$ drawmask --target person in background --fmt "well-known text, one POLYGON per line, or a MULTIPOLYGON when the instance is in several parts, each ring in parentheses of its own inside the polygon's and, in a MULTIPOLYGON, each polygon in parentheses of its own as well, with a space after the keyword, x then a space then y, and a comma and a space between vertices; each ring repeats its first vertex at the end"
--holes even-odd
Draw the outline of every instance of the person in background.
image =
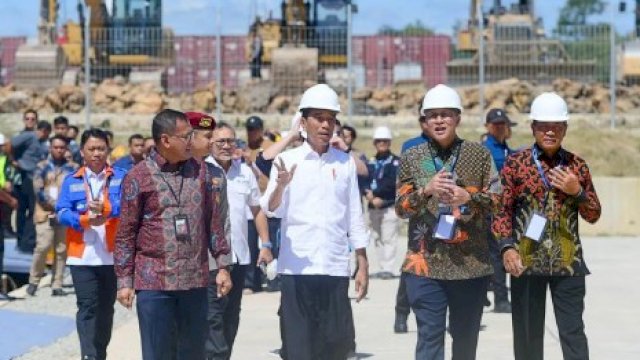
POLYGON ((21 183, 19 173, 13 165, 9 155, 10 151, 10 145, 3 134, 0 133, 0 196, 5 200, 0 200, 0 227, 2 227, 2 232, 5 237, 12 238, 16 238, 17 234, 13 231, 12 220, 12 213, 18 204, 15 192, 15 187, 21 183))
POLYGON ((150 153, 152 148, 155 146, 155 142, 152 137, 145 137, 144 140, 144 153, 145 157, 148 157, 150 153))
POLYGON ((53 121, 53 131, 54 135, 58 135, 67 138, 67 135, 69 131, 69 119, 64 116, 57 116, 53 121))
POLYGON ((400 221, 395 213, 396 179, 400 158, 391 152, 391 145, 392 135, 390 129, 384 125, 375 129, 373 137, 373 141, 376 152, 375 156, 368 163, 370 181, 365 191, 365 197, 368 202, 368 213, 375 246, 378 254, 380 270, 375 276, 384 280, 392 279, 397 268, 395 264, 400 221))
POLYGON ((120 215, 121 183, 125 175, 123 170, 109 166, 107 160, 109 151, 107 134, 103 130, 93 128, 83 131, 80 144, 85 165, 64 179, 56 205, 57 218, 61 225, 67 227, 67 261, 72 277, 78 310, 76 317, 77 332, 80 340, 81 358, 103 360, 107 358, 107 347, 111 338, 116 290, 113 254, 115 247, 115 237, 120 215))
POLYGON ((406 140, 403 144, 401 150, 401 154, 404 153, 411 148, 427 142, 429 141, 429 137, 427 131, 427 125, 425 116, 421 112, 422 99, 418 105, 418 111, 419 113, 418 120, 421 130, 421 134, 417 137, 406 140))
POLYGON ((73 162, 79 165, 83 165, 83 161, 79 145, 76 140, 79 133, 79 128, 74 125, 70 125, 67 132, 67 137, 69 140, 69 150, 71 153, 73 162))
POLYGON ((28 252, 33 252, 36 241, 36 237, 34 220, 35 206, 36 201, 33 184, 33 178, 38 163, 47 157, 48 153, 48 149, 43 153, 43 143, 47 143, 51 130, 51 126, 48 122, 44 121, 37 122, 37 113, 32 110, 27 110, 24 114, 24 119, 25 129, 11 139, 11 151, 14 161, 14 166, 18 169, 21 181, 20 184, 15 186, 15 192, 17 196, 19 205, 16 214, 16 218, 18 241, 18 247, 21 251, 28 252))
POLYGON ((134 134, 129 137, 128 141, 129 149, 129 155, 122 157, 114 162, 112 166, 128 171, 144 159, 144 139, 142 135, 138 134, 134 134))
POLYGON ((254 29, 251 33, 251 53, 250 57, 251 77, 253 79, 260 79, 261 77, 262 58, 263 52, 263 44, 261 36, 257 33, 257 29, 254 29))
POLYGON ((365 189, 367 188, 369 180, 369 174, 367 164, 367 158, 365 154, 359 151, 353 147, 353 145, 357 139, 357 132, 355 128, 349 125, 343 125, 339 134, 344 141, 347 146, 348 151, 354 158, 356 162, 358 169, 358 183, 361 195, 363 198, 365 195, 365 189))
MULTIPOLYGON (((516 125, 509 118, 503 109, 493 108, 486 114, 485 126, 487 133, 482 143, 491 153, 493 159, 498 173, 502 170, 506 157, 515 152, 508 146, 507 141, 511 133, 511 127, 516 125)), ((491 280, 494 296, 494 312, 499 313, 511 313, 511 305, 508 298, 508 291, 506 283, 506 275, 502 261, 498 244, 491 231, 489 233, 489 247, 492 258, 494 270, 494 275, 491 280)), ((490 216, 489 221, 492 221, 490 216)))
POLYGON ((62 296, 66 295, 62 288, 66 260, 67 256, 66 235, 67 228, 59 223, 55 215, 56 202, 64 179, 69 175, 75 173, 78 167, 75 163, 68 162, 64 156, 68 148, 68 141, 66 136, 56 134, 50 140, 50 152, 49 159, 39 162, 33 181, 37 200, 35 214, 37 241, 30 270, 29 283, 26 292, 31 296, 35 295, 40 281, 44 274, 46 257, 49 251, 53 246, 55 254, 53 281, 51 287, 53 296, 62 296))
POLYGON ((511 275, 511 295, 514 356, 516 360, 538 360, 544 357, 545 310, 547 299, 547 288, 550 292, 561 346, 564 359, 589 359, 588 341, 584 329, 583 315, 586 295, 585 278, 590 272, 585 261, 578 226, 579 217, 590 223, 595 223, 601 216, 601 207, 587 163, 581 158, 565 149, 562 144, 568 128, 569 115, 567 103, 557 93, 545 92, 535 98, 531 106, 531 127, 534 143, 531 148, 518 152, 507 157, 501 175, 504 191, 493 220, 493 230, 499 241, 504 267, 511 275))

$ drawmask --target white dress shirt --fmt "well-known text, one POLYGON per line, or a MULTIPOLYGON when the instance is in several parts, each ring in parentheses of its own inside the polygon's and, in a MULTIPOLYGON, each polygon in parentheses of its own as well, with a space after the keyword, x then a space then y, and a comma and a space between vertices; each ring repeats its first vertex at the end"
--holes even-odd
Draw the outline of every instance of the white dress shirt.
POLYGON ((293 178, 284 190, 280 206, 270 213, 268 206, 269 199, 276 186, 277 168, 273 165, 267 189, 261 200, 261 206, 268 216, 282 217, 281 228, 281 245, 278 260, 278 272, 283 274, 312 275, 349 276, 350 250, 366 248, 370 239, 363 218, 354 160, 348 154, 330 147, 326 153, 319 155, 306 142, 300 147, 286 151, 276 157, 275 163, 279 164, 281 158, 288 170, 297 165, 293 178))
MULTIPOLYGON (((225 174, 227 181, 227 193, 229 208, 230 223, 231 245, 233 262, 242 265, 247 265, 251 263, 250 251, 248 244, 248 224, 247 211, 248 207, 252 207, 259 206, 260 193, 257 181, 251 169, 239 160, 233 160, 229 169, 225 174)), ((223 170, 213 157, 209 156, 206 161, 223 170)))
MULTIPOLYGON (((104 224, 100 226, 91 226, 83 231, 83 240, 85 244, 84 250, 82 258, 71 257, 67 257, 67 265, 86 265, 90 266, 113 265, 113 254, 107 250, 106 239, 106 228, 104 224)), ((93 198, 102 200, 104 193, 104 187, 106 179, 106 172, 104 169, 101 173, 96 174, 87 167, 85 167, 85 175, 87 178, 93 198)), ((92 199, 87 198, 87 203, 92 199)))

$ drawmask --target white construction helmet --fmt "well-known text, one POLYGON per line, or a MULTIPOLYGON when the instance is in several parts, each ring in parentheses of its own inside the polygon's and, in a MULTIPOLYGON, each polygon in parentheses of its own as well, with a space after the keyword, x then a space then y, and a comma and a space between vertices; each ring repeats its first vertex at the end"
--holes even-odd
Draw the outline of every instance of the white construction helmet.
POLYGON ((392 136, 391 132, 389 128, 385 126, 380 126, 375 129, 373 137, 373 140, 391 140, 392 136))
POLYGON ((530 119, 541 122, 559 122, 563 121, 565 122, 569 120, 568 107, 564 99, 554 92, 544 92, 535 98, 531 106, 530 119))
POLYGON ((337 112, 341 111, 337 93, 326 84, 318 84, 309 88, 303 93, 298 110, 300 111, 311 108, 316 109, 323 109, 337 112))
POLYGON ((452 88, 442 84, 438 84, 427 92, 423 100, 421 110, 421 114, 425 115, 425 110, 433 109, 448 108, 458 109, 461 113, 463 109, 461 102, 461 99, 457 91, 452 88))

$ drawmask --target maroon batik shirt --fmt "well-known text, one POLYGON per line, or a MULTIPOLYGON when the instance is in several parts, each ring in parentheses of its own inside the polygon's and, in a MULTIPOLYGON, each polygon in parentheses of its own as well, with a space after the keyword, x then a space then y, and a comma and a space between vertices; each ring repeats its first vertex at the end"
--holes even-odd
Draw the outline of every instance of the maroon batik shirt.
POLYGON ((134 288, 138 290, 184 290, 206 287, 208 283, 208 250, 216 260, 218 267, 230 265, 230 245, 225 234, 228 226, 228 207, 225 178, 221 171, 199 160, 191 159, 179 165, 171 165, 154 150, 148 159, 138 164, 128 173, 123 182, 122 191, 120 224, 117 233, 114 261, 119 288, 134 288), (176 215, 187 216, 189 224, 189 239, 176 239, 174 220, 176 215), (180 199, 179 208, 175 197, 180 199))

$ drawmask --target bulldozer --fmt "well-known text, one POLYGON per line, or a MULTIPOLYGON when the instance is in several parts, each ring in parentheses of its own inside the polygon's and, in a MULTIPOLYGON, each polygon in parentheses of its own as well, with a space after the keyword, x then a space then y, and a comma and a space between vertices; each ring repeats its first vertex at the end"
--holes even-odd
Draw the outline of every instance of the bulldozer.
POLYGON ((250 61, 255 37, 259 36, 262 43, 262 64, 271 65, 270 79, 281 94, 287 94, 292 95, 301 93, 304 89, 306 80, 313 82, 325 81, 328 72, 334 72, 346 69, 347 61, 347 22, 348 6, 353 6, 351 0, 315 0, 311 1, 297 0, 282 0, 281 5, 281 19, 268 18, 264 22, 258 17, 251 26, 246 46, 247 61, 250 61))
POLYGON ((460 85, 475 83, 479 81, 480 39, 484 38, 484 46, 485 81, 492 82, 515 76, 522 80, 533 81, 540 83, 549 83, 559 76, 587 82, 593 80, 596 64, 596 59, 580 60, 572 59, 560 41, 546 38, 541 18, 535 18, 534 0, 521 0, 507 8, 499 0, 495 0, 488 13, 482 13, 483 29, 481 34, 478 18, 481 0, 472 0, 470 8, 470 18, 466 27, 461 29, 457 35, 457 50, 459 57, 447 63, 448 80, 451 84, 460 85))
MULTIPOLYGON (((111 7, 107 6, 106 0, 84 0, 84 4, 90 8, 90 19, 85 19, 82 9, 81 0, 78 1, 79 22, 68 21, 63 27, 65 35, 57 37, 58 0, 41 0, 40 21, 38 27, 38 45, 22 45, 16 52, 16 69, 15 84, 21 87, 44 88, 55 86, 61 83, 65 69, 83 66, 83 30, 85 21, 89 21, 90 35, 90 44, 89 55, 91 63, 91 80, 95 82, 118 75, 133 79, 161 84, 163 71, 174 59, 173 50, 172 31, 162 28, 162 0, 112 0, 111 7)), ((78 80, 74 77, 73 82, 78 80)))

